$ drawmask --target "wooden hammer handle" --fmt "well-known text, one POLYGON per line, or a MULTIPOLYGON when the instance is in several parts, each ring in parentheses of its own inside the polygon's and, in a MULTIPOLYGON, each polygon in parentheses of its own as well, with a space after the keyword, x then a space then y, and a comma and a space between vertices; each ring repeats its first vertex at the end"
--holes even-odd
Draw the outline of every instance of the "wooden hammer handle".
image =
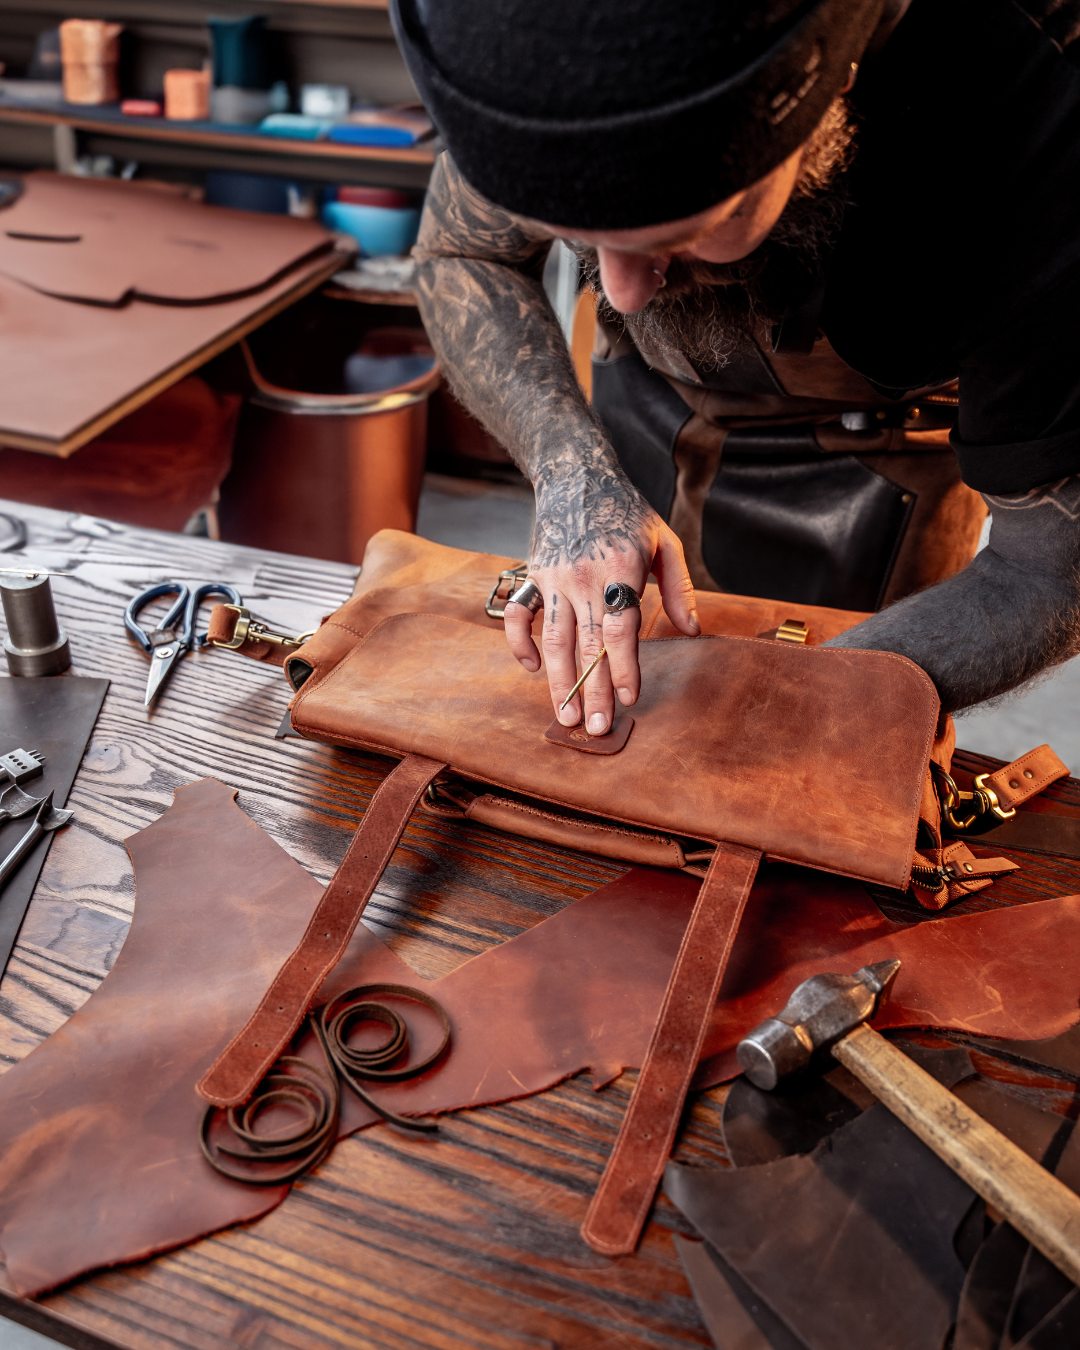
POLYGON ((834 1056, 869 1088, 875 1096, 1051 1262, 1074 1283, 1080 1284, 1080 1198, 907 1056, 864 1023, 841 1040, 833 1049, 834 1056))

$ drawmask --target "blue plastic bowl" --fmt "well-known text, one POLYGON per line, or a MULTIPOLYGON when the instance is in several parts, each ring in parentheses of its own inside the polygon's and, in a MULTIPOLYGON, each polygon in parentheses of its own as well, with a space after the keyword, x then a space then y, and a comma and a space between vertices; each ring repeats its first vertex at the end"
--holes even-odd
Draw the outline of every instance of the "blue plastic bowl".
POLYGON ((398 256, 407 253, 416 241, 421 213, 416 209, 376 207, 332 201, 323 206, 322 219, 329 228, 353 235, 365 256, 398 256))

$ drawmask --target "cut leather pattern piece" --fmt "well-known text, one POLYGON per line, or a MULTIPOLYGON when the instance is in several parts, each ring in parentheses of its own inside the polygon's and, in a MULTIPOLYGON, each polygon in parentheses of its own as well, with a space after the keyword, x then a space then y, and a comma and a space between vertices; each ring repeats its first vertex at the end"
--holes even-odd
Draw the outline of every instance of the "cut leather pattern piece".
POLYGON ((654 640, 641 644, 642 692, 635 709, 635 730, 616 760, 578 755, 569 774, 566 754, 539 734, 551 719, 545 676, 525 672, 509 653, 502 634, 438 614, 398 614, 382 621, 322 678, 305 683, 291 705, 292 725, 303 736, 390 753, 425 755, 479 781, 644 828, 758 849, 768 855, 901 888, 908 883, 926 768, 938 721, 938 700, 931 681, 913 663, 891 654, 805 647, 743 638, 707 637, 654 640), (689 691, 693 692, 695 718, 685 716, 689 691), (438 651, 453 653, 453 661, 433 661, 438 651))
MULTIPOLYGON (((0 1243, 19 1294, 31 1297, 97 1267, 139 1259, 263 1213, 286 1194, 224 1181, 198 1152, 198 1128, 205 1107, 193 1086, 243 1024, 307 925, 322 893, 317 883, 234 804, 234 791, 210 779, 179 790, 175 803, 156 823, 127 841, 139 880, 132 930, 110 975, 66 1025, 0 1078, 0 1243)), ((361 983, 396 983, 425 990, 441 1002, 452 1024, 452 1054, 420 1078, 375 1088, 379 1103, 401 1114, 420 1116, 528 1096, 589 1068, 598 1087, 642 1063, 698 891, 697 881, 674 871, 637 869, 436 981, 422 981, 362 924, 316 1000, 319 1004, 361 983)), ((727 976, 737 997, 713 1019, 713 1044, 730 1045, 783 1001, 808 969, 845 968, 860 945, 892 955, 899 938, 972 921, 942 918, 896 933, 859 886, 772 865, 758 876, 727 976), (798 947, 784 946, 777 968, 770 958, 785 930, 761 925, 790 923, 804 907, 811 914, 798 947)), ((1002 1036, 1052 1035, 1076 1020, 1076 987, 1060 968, 1060 953, 1074 949, 1080 900, 1075 897, 984 914, 971 966, 994 950, 1006 1011, 987 1012, 985 989, 961 977, 954 999, 935 1007, 927 987, 911 985, 907 1024, 975 1025, 1002 1036), (1012 959, 1017 980, 1041 991, 1013 1009, 1002 966, 1012 959)), ((436 1017, 401 1004, 419 1058, 436 1048, 441 1033, 436 1017)), ((345 1091, 338 1135, 376 1122, 376 1115, 345 1091)), ((969 970, 959 941, 940 985, 969 970)), ((318 1063, 318 1051, 309 1039, 296 1052, 318 1063)), ((902 1025, 906 1005, 885 1005, 902 1025)))
POLYGON ((238 299, 268 287, 304 261, 332 247, 332 235, 316 221, 208 207, 177 193, 119 181, 38 172, 25 176, 25 192, 0 221, 0 273, 32 289, 54 297, 114 307, 135 299, 178 305, 217 303, 238 299))
POLYGON ((573 727, 564 726, 555 718, 544 732, 544 740, 550 743, 586 753, 602 755, 613 755, 622 750, 634 726, 634 718, 628 714, 616 712, 610 732, 600 736, 595 736, 588 732, 583 723, 573 727))

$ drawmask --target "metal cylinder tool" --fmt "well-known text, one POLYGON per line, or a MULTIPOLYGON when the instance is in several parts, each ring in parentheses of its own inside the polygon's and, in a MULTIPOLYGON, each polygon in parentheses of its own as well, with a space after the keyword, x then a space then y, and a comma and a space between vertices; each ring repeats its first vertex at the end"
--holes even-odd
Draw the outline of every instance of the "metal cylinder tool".
POLYGON ((0 592, 7 629, 4 648, 10 672, 14 676, 42 676, 59 674, 69 668, 71 661, 67 635, 58 623, 48 574, 43 572, 0 575, 0 592))

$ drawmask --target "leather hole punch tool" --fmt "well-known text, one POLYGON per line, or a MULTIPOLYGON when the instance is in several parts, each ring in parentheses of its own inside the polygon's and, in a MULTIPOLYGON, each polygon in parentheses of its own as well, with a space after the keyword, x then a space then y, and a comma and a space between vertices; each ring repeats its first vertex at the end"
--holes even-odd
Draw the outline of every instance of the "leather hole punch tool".
POLYGON ((772 1091, 782 1077, 806 1067, 817 1053, 828 1050, 929 1148, 1074 1283, 1080 1283, 1080 1198, 867 1023, 901 966, 898 959, 865 966, 852 975, 820 974, 803 981, 777 1016, 765 1020, 738 1044, 737 1059, 748 1079, 759 1088, 772 1091))
POLYGON ((223 595, 233 606, 242 606, 242 599, 236 589, 225 583, 213 582, 202 585, 192 591, 183 582, 171 581, 149 587, 131 601, 124 613, 124 624, 129 633, 152 658, 143 706, 149 706, 171 673, 180 657, 195 646, 204 647, 208 642, 208 633, 196 634, 196 624, 199 607, 211 595, 223 595), (167 595, 176 595, 177 599, 154 630, 148 635, 137 623, 137 616, 148 603, 167 595))

